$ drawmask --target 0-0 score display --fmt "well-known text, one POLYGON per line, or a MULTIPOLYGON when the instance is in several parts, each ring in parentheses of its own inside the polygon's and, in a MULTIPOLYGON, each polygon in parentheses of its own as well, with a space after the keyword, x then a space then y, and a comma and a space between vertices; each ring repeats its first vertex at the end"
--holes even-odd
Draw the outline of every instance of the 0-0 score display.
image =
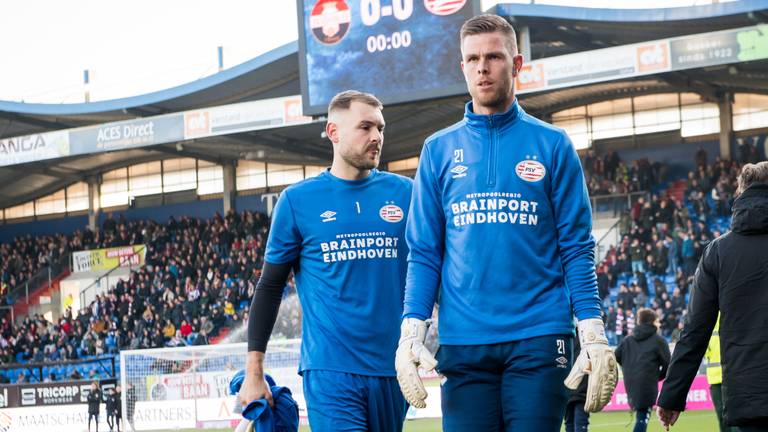
POLYGON ((385 103, 396 103, 463 93, 465 89, 459 67, 458 31, 464 21, 478 12, 479 0, 297 0, 300 17, 299 53, 302 88, 303 112, 310 115, 323 113, 329 100, 339 91, 352 88, 373 93, 385 103))
MULTIPOLYGON (((392 0, 392 5, 382 5, 380 0, 360 0, 360 12, 361 22, 367 26, 374 26, 379 22, 382 17, 392 17, 397 20, 402 21, 406 21, 413 13, 413 0, 392 0)), ((412 39, 411 32, 406 30, 384 34, 372 35, 367 38, 366 43, 367 52, 371 53, 410 46, 412 39)))

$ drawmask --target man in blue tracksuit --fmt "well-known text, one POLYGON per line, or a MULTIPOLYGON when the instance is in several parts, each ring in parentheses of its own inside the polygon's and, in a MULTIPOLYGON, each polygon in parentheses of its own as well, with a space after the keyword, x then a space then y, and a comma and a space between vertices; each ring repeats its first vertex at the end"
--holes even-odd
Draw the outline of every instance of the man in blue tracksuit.
POLYGON ((406 399, 417 408, 425 406, 426 393, 417 373, 417 366, 430 370, 436 363, 423 344, 428 319, 439 293, 439 349, 436 367, 444 379, 441 389, 444 431, 559 431, 568 397, 566 386, 576 389, 586 371, 590 371, 585 410, 599 411, 610 399, 617 377, 616 361, 605 337, 595 276, 590 204, 578 156, 565 132, 526 114, 514 97, 514 79, 523 64, 517 51, 514 30, 504 19, 493 15, 482 15, 468 20, 461 29, 462 67, 471 97, 462 121, 426 139, 416 176, 406 236, 410 250, 401 337, 396 356, 397 377, 406 399), (582 352, 572 366, 573 314, 577 319, 582 352))
POLYGON ((392 357, 397 346, 399 321, 402 314, 407 252, 404 233, 413 183, 409 178, 377 171, 383 141, 384 121, 381 102, 370 94, 348 91, 339 94, 330 102, 326 132, 333 145, 334 157, 330 170, 291 186, 282 193, 275 208, 262 271, 251 306, 248 324, 248 349, 245 380, 239 394, 244 407, 253 400, 264 398, 272 405, 272 396, 264 377, 264 354, 278 311, 287 276, 293 269, 303 313, 300 368, 311 429, 316 432, 364 431, 397 432, 402 430, 406 405, 397 383, 392 357))

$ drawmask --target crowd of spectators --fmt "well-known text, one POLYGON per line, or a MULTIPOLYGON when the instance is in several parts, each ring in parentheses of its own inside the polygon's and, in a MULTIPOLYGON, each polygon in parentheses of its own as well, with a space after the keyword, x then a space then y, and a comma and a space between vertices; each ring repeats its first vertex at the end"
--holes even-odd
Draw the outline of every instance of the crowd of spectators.
POLYGON ((61 259, 71 252, 137 244, 141 243, 144 238, 142 231, 149 222, 127 222, 122 214, 115 220, 112 215, 108 214, 100 230, 93 231, 89 229, 79 230, 68 236, 63 234, 35 236, 30 235, 20 236, 8 243, 0 244, 0 305, 11 305, 15 299, 10 295, 17 287, 22 286, 39 272, 50 266, 59 264, 61 259))
MULTIPOLYGON (((103 293, 76 314, 70 309, 55 323, 47 322, 41 315, 27 316, 20 325, 15 325, 6 317, 0 319, 0 364, 20 362, 54 362, 113 354, 119 350, 207 344, 210 338, 218 336, 222 328, 238 328, 247 320, 250 302, 263 262, 263 253, 269 226, 267 216, 246 211, 241 213, 231 212, 224 217, 217 215, 209 221, 186 217, 177 220, 172 218, 164 225, 154 222, 107 218, 101 230, 76 232, 62 244, 62 250, 73 250, 90 246, 108 247, 135 244, 147 244, 146 263, 103 293)), ((300 311, 292 278, 286 289, 284 305, 275 328, 274 339, 297 337, 300 330, 300 311)))
POLYGON ((626 194, 630 193, 650 190, 654 184, 665 181, 667 176, 667 165, 657 162, 652 163, 647 159, 641 159, 635 160, 628 164, 620 158, 616 150, 611 150, 602 155, 598 155, 595 150, 589 149, 582 159, 586 182, 590 196, 626 194))
MULTIPOLYGON (((664 175, 664 165, 633 162, 638 175, 630 175, 630 185, 636 181, 646 193, 636 198, 631 207, 621 211, 617 226, 620 241, 609 249, 597 266, 599 292, 605 308, 607 334, 611 342, 617 344, 633 330, 637 308, 651 307, 659 317, 661 333, 673 342, 678 339, 686 311, 687 300, 697 263, 708 243, 727 229, 727 221, 733 200, 740 163, 717 158, 713 164, 707 164, 707 153, 700 147, 695 156, 695 170, 689 172, 682 195, 682 200, 674 196, 670 187, 653 194, 651 184, 657 184, 664 175), (647 173, 642 175, 642 165, 646 167, 647 173)), ((589 160, 597 161, 590 165, 585 161, 586 166, 624 166, 622 161, 605 162, 619 157, 614 154, 598 157, 593 154, 589 160)), ((611 178, 603 174, 595 174, 585 168, 586 175, 605 184, 613 182, 625 183, 625 178, 620 174, 611 178)))

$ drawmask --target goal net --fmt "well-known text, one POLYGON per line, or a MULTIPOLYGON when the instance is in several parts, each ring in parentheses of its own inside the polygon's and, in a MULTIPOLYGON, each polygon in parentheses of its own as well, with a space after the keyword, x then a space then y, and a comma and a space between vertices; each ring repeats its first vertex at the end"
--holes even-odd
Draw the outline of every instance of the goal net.
MULTIPOLYGON (((125 430, 173 430, 187 428, 210 428, 233 427, 242 419, 235 407, 236 397, 229 395, 229 382, 234 374, 245 367, 247 344, 237 343, 173 348, 164 348, 120 351, 121 362, 120 383, 122 390, 122 414, 125 430)), ((301 379, 297 372, 300 355, 300 339, 270 342, 265 360, 265 369, 275 380, 278 385, 288 387, 299 404, 302 418, 306 418, 301 379)))

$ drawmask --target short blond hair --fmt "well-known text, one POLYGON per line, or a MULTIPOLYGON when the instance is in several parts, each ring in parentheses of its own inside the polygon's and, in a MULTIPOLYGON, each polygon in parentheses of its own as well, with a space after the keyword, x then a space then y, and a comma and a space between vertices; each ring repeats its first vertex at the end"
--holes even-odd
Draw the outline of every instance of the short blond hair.
POLYGON ((335 111, 349 109, 353 101, 360 102, 371 106, 380 110, 383 109, 383 105, 379 99, 372 94, 358 91, 356 90, 346 90, 335 95, 330 102, 328 108, 328 112, 329 114, 335 111))
POLYGON ((736 193, 738 195, 744 192, 749 187, 754 184, 768 184, 768 161, 764 161, 756 164, 749 163, 744 165, 737 179, 738 185, 736 193))
POLYGON ((474 35, 498 32, 504 35, 507 39, 506 43, 511 54, 515 55, 518 51, 516 33, 511 24, 505 19, 497 15, 489 14, 482 14, 468 19, 462 26, 460 30, 460 42, 463 42, 466 37, 474 35))

